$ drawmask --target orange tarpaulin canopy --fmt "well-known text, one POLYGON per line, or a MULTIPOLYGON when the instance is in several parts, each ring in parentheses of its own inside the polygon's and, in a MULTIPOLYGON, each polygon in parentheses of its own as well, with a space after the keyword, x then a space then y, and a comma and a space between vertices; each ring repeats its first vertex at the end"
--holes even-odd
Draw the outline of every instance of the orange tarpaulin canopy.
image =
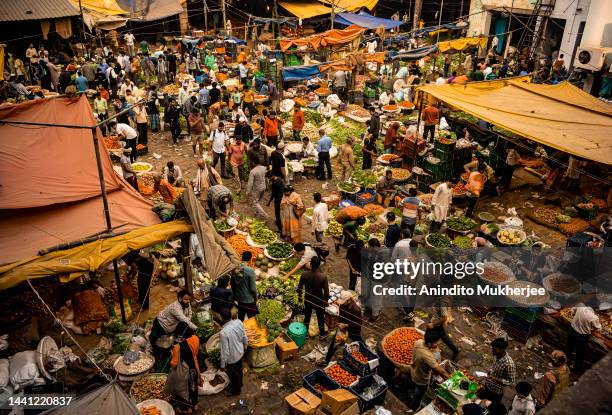
MULTIPOLYGON (((6 264, 35 256, 39 250, 66 243, 76 241, 106 230, 106 224, 91 130, 60 127, 30 126, 2 123, 10 120, 85 126, 95 125, 95 120, 86 96, 81 94, 80 98, 55 98, 36 100, 21 104, 3 106, 0 110, 0 264, 6 264)), ((139 193, 113 170, 112 164, 99 129, 97 135, 109 206, 109 211, 113 227, 125 224, 119 231, 128 231, 160 223, 159 218, 151 210, 152 204, 141 197, 139 193)))
POLYGON ((360 37, 364 31, 364 29, 355 25, 352 25, 342 30, 334 29, 310 37, 299 39, 281 39, 280 42, 281 49, 283 52, 294 46, 298 47, 303 46, 311 47, 316 50, 321 47, 332 45, 336 45, 348 43, 360 37))

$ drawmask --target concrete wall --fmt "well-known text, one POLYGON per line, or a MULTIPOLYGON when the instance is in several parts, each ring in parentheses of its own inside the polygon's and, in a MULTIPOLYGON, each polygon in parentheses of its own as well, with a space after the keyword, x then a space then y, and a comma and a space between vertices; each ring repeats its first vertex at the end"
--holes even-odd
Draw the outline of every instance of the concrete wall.
POLYGON ((586 21, 590 4, 590 0, 578 0, 572 3, 572 0, 557 0, 551 17, 565 20, 565 27, 563 37, 559 49, 559 53, 564 55, 565 68, 569 69, 572 63, 571 59, 576 43, 579 32, 580 23, 586 21))
POLYGON ((502 11, 504 7, 510 9, 514 7, 515 12, 521 13, 529 13, 533 8, 531 2, 534 0, 472 0, 470 7, 470 14, 468 35, 473 36, 488 35, 489 33, 491 22, 491 13, 487 12, 497 10, 502 11))

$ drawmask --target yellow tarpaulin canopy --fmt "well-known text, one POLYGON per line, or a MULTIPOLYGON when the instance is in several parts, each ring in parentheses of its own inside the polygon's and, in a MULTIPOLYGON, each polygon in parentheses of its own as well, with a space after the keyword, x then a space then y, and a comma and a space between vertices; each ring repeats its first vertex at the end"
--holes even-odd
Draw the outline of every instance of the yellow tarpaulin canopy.
MULTIPOLYGON (((105 15, 112 15, 129 14, 129 12, 122 9, 115 0, 81 0, 80 3, 84 9, 92 10, 105 15)), ((79 0, 70 0, 76 8, 79 9, 79 0)))
POLYGON ((419 89, 454 108, 458 109, 519 135, 548 146, 590 160, 612 165, 612 105, 606 104, 566 82, 555 85, 531 84, 521 80, 499 80, 495 81, 463 84, 427 85, 419 89))
POLYGON ((322 0, 322 2, 328 4, 332 4, 332 1, 335 6, 336 10, 340 9, 351 12, 358 10, 362 8, 366 8, 371 11, 375 7, 379 0, 326 0, 322 0))
POLYGON ((487 37, 472 37, 468 38, 462 38, 449 41, 438 42, 439 51, 443 53, 449 51, 462 51, 469 47, 479 46, 483 49, 486 48, 487 42, 487 37))
POLYGON ((185 221, 174 221, 141 228, 115 237, 100 240, 67 250, 52 252, 42 256, 37 256, 0 267, 0 290, 4 290, 14 286, 28 279, 42 278, 58 274, 69 275, 61 281, 67 282, 89 271, 95 271, 108 264, 113 260, 124 255, 130 251, 147 247, 176 237, 181 234, 194 231, 192 226, 185 221))
POLYGON ((330 14, 332 11, 332 9, 321 4, 315 1, 282 1, 277 3, 292 14, 300 19, 305 19, 322 15, 330 14))

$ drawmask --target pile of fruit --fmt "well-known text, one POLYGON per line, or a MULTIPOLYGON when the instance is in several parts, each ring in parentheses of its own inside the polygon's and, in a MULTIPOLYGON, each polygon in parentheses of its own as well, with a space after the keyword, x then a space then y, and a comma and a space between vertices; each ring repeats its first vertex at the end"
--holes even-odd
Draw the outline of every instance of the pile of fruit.
POLYGON ((267 252, 272 258, 283 259, 288 257, 292 254, 293 250, 293 246, 291 244, 283 242, 273 242, 266 247, 267 252))
POLYGON ((407 169, 397 168, 393 168, 392 171, 392 176, 393 180, 399 181, 403 181, 408 179, 410 177, 410 173, 407 169))
POLYGON ((152 406, 142 406, 139 410, 140 414, 145 415, 161 415, 161 411, 154 405, 150 405, 152 406))
POLYGON ((363 363, 368 363, 368 361, 367 357, 360 352, 358 351, 353 351, 355 352, 351 352, 351 354, 358 362, 363 363))
POLYGON ((365 210, 370 214, 379 215, 385 212, 385 208, 379 205, 373 203, 369 203, 364 206, 364 210, 365 210))
POLYGON ((463 216, 459 217, 451 217, 447 219, 447 226, 451 229, 457 231, 466 231, 474 229, 478 225, 473 219, 463 216))
POLYGON ((343 234, 343 228, 341 224, 334 220, 330 220, 327 231, 328 234, 333 237, 340 238, 343 234))
POLYGON ((384 154, 379 157, 379 158, 381 161, 389 163, 396 160, 396 159, 400 159, 402 158, 394 154, 384 154))
POLYGON ((137 162, 132 164, 132 169, 136 172, 147 172, 151 170, 151 166, 143 163, 142 163, 137 162))
POLYGON ((524 238, 522 231, 509 229, 510 230, 501 230, 497 233, 497 237, 499 241, 505 244, 511 244, 515 245, 523 242, 524 238))
POLYGON ((556 209, 544 207, 539 207, 534 209, 531 215, 537 220, 545 223, 551 225, 556 225, 556 219, 558 212, 556 209))
POLYGON ((383 348, 387 356, 391 360, 395 363, 406 365, 412 364, 412 354, 415 342, 419 340, 423 339, 423 335, 417 332, 414 328, 403 327, 395 330, 383 340, 383 348))
POLYGON ((465 184, 464 184, 460 182, 461 183, 459 183, 453 187, 452 191, 453 195, 462 195, 466 193, 467 191, 465 184))
POLYGON ((119 137, 117 136, 108 136, 104 138, 104 139, 106 147, 110 150, 113 149, 121 149, 122 147, 120 143, 119 142, 119 137))
POLYGON ((327 392, 329 389, 326 387, 318 383, 315 383, 314 388, 319 392, 322 394, 325 392, 327 392))
POLYGON ((325 369, 325 373, 333 380, 345 388, 350 386, 358 380, 358 376, 352 374, 343 368, 337 363, 325 369))
POLYGON ((397 112, 398 108, 398 106, 396 105, 385 105, 384 107, 383 105, 383 110, 389 112, 397 112))
POLYGON ((162 92, 164 94, 173 95, 177 95, 179 91, 179 87, 178 85, 173 83, 174 84, 169 84, 163 87, 162 92))
POLYGON ((248 264, 251 267, 255 266, 256 262, 259 256, 263 257, 263 250, 259 248, 252 247, 246 242, 246 238, 244 235, 236 234, 227 239, 229 244, 230 244, 238 256, 241 257, 243 252, 248 251, 252 253, 252 257, 248 264))
POLYGON ((263 254, 259 254, 256 259, 255 262, 255 266, 260 269, 265 271, 270 269, 274 267, 274 263, 270 260, 266 258, 263 254))
POLYGON ((249 231, 251 239, 257 244, 264 245, 274 242, 277 238, 275 233, 271 230, 262 222, 255 222, 250 225, 249 231))

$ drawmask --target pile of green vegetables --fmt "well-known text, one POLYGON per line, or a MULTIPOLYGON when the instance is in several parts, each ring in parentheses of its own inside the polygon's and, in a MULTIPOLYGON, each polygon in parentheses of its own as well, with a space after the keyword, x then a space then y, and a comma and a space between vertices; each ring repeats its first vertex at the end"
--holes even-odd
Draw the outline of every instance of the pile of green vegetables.
POLYGON ((356 231, 357 237, 360 240, 365 243, 367 243, 370 237, 370 233, 363 227, 358 227, 356 231))
POLYGON ((432 233, 427 236, 427 242, 432 246, 436 248, 446 248, 450 246, 451 245, 451 241, 449 237, 447 235, 438 233, 432 233))
POLYGON ((213 367, 217 368, 220 366, 220 362, 221 356, 220 348, 216 348, 212 350, 207 352, 207 356, 208 360, 211 364, 213 367))
POLYGON ((313 210, 315 210, 311 207, 310 207, 306 209, 304 215, 310 217, 314 216, 313 215, 313 210))
MULTIPOLYGON (((286 260, 279 263, 279 270, 281 274, 285 274, 292 270, 299 263, 300 259, 301 258, 291 258, 286 260)), ((301 273, 302 269, 301 269, 296 272, 301 273)))
POLYGON ((316 125, 314 126, 319 127, 324 123, 325 119, 324 118, 319 112, 310 110, 306 110, 305 112, 304 110, 304 119, 306 123, 310 123, 316 125))
POLYGON ((463 216, 459 217, 452 217, 447 219, 447 226, 451 229, 457 231, 466 231, 474 229, 478 225, 473 219, 463 216))
POLYGON ((282 329, 279 322, 285 317, 285 307, 277 301, 268 299, 260 302, 259 307, 259 313, 256 317, 257 322, 260 327, 266 327, 268 334, 268 341, 271 342, 279 335, 282 329))
POLYGON ((207 323, 202 325, 197 328, 195 334, 201 339, 207 340, 209 338, 215 333, 215 330, 213 325, 209 323, 207 323))
POLYGON ((256 244, 265 245, 275 241, 277 238, 275 233, 271 230, 262 222, 256 222, 251 225, 249 229, 251 238, 256 244))
POLYGON ((458 247, 459 248, 471 248, 472 246, 472 240, 470 237, 466 236, 459 235, 454 238, 452 242, 454 246, 458 247))
POLYGON ((374 188, 378 180, 374 172, 370 169, 371 170, 356 170, 352 173, 351 178, 354 183, 358 183, 361 186, 365 188, 374 188))
POLYGON ((318 165, 317 161, 313 159, 309 158, 301 161, 301 163, 305 166, 310 167, 314 167, 318 165))
POLYGON ((353 193, 359 190, 359 186, 355 183, 349 182, 343 181, 345 182, 341 182, 337 185, 339 189, 346 192, 353 193))
POLYGON ((283 242, 273 242, 266 247, 268 254, 273 258, 281 259, 289 257, 293 251, 293 247, 291 244, 283 242))
POLYGON ((104 332, 110 334, 115 334, 124 332, 127 330, 127 326, 122 323, 119 319, 115 318, 111 318, 104 328, 104 332))
POLYGON ((231 228, 225 219, 220 219, 213 222, 213 225, 216 231, 225 231, 231 229, 231 228))

